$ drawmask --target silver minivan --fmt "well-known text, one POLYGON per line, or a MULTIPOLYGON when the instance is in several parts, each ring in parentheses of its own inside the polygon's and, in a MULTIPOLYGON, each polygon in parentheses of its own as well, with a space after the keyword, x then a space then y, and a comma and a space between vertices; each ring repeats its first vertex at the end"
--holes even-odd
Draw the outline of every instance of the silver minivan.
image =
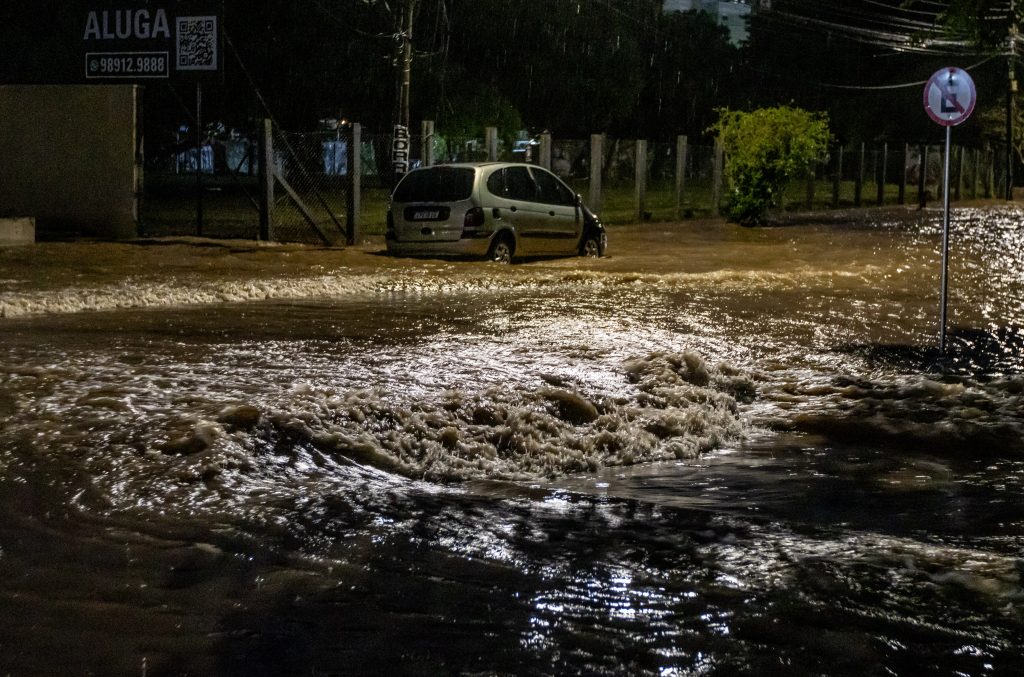
POLYGON ((393 255, 479 256, 500 262, 509 262, 514 257, 569 255, 603 256, 608 236, 599 220, 563 181, 546 169, 529 164, 493 162, 439 165, 415 170, 405 175, 393 191, 387 216, 386 250, 393 255))

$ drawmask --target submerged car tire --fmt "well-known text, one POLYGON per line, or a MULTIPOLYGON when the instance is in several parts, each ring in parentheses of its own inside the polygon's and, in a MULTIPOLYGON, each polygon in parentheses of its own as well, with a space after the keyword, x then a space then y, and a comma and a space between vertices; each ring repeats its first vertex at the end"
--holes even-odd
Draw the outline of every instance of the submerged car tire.
POLYGON ((502 263, 506 264, 511 263, 515 247, 513 238, 508 233, 502 233, 495 238, 491 245, 487 255, 488 260, 497 263, 502 263))
POLYGON ((606 242, 606 237, 604 233, 592 232, 585 235, 580 245, 580 255, 586 257, 601 257, 604 253, 606 242))

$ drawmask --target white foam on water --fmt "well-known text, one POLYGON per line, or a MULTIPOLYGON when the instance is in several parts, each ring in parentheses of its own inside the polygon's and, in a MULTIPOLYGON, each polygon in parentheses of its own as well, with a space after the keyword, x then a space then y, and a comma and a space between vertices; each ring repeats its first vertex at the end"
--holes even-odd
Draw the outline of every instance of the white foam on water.
POLYGON ((198 507, 209 503, 208 485, 243 492, 273 479, 273 492, 327 491, 337 480, 323 465, 362 466, 412 480, 446 483, 480 479, 525 481, 593 471, 599 468, 693 457, 743 437, 747 428, 735 399, 753 389, 747 377, 727 367, 713 367, 694 354, 659 353, 630 361, 623 369, 624 385, 618 395, 585 392, 587 388, 517 385, 425 393, 397 393, 376 387, 337 391, 300 383, 264 403, 234 403, 223 406, 215 416, 190 415, 138 432, 132 445, 145 444, 148 470, 142 473, 135 462, 106 469, 102 481, 115 502, 135 503, 148 494, 143 485, 153 487, 152 472, 161 477, 162 495, 152 501, 174 500, 198 507))
POLYGON ((764 410, 759 422, 769 428, 794 429, 845 439, 898 439, 934 448, 963 447, 977 453, 990 453, 996 450, 1018 452, 1024 451, 1024 422, 1019 415, 1024 409, 1024 377, 1011 375, 987 379, 958 378, 947 382, 925 375, 904 375, 887 380, 837 379, 831 382, 788 383, 778 392, 765 392, 766 398, 784 406, 764 410))
POLYGON ((294 388, 280 407, 265 413, 275 430, 329 453, 416 479, 459 481, 481 478, 523 480, 589 471, 602 467, 693 457, 745 434, 734 393, 753 388, 746 377, 728 369, 708 366, 696 355, 659 354, 632 361, 625 369, 634 387, 623 396, 591 395, 575 390, 551 387, 525 388, 489 387, 478 392, 453 390, 431 397, 402 397, 374 388, 337 393, 306 387, 294 388))
POLYGON ((718 288, 744 288, 753 284, 790 289, 808 282, 809 278, 829 278, 835 275, 852 275, 808 268, 781 273, 727 270, 704 273, 645 274, 578 271, 555 273, 518 269, 512 272, 496 269, 483 274, 476 269, 468 268, 464 271, 397 271, 258 279, 193 282, 179 280, 157 281, 130 278, 116 283, 83 288, 70 287, 54 290, 6 291, 0 294, 0 319, 38 315, 260 301, 322 298, 345 299, 385 293, 446 293, 468 291, 543 289, 553 286, 616 288, 630 285, 674 288, 699 283, 712 283, 718 288))

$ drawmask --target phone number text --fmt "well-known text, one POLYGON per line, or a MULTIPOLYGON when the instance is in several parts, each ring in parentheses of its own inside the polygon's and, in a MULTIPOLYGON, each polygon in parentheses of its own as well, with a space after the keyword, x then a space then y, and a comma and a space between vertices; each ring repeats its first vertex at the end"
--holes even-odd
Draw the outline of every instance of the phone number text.
POLYGON ((127 52, 115 53, 86 53, 86 78, 164 78, 169 76, 169 60, 167 52, 127 52))

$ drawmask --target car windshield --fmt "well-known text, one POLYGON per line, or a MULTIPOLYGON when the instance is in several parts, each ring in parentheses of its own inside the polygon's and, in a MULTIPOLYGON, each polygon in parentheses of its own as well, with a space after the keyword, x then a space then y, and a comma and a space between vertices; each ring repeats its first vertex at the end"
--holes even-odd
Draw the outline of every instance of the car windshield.
POLYGON ((396 187, 393 198, 394 202, 450 202, 468 199, 472 192, 475 170, 471 168, 439 166, 410 172, 396 187))

